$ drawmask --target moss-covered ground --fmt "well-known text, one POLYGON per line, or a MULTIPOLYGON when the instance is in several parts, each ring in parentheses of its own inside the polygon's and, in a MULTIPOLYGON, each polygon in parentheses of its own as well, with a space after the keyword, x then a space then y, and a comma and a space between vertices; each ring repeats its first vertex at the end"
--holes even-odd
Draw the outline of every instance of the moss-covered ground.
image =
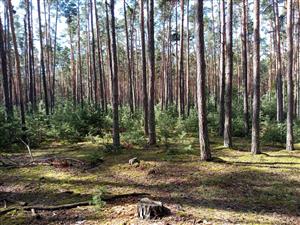
MULTIPOLYGON (((146 148, 129 145, 119 153, 108 153, 101 144, 86 142, 75 144, 60 144, 45 146, 40 149, 33 149, 34 158, 44 158, 52 156, 74 158, 96 166, 88 168, 78 166, 62 167, 57 167, 46 165, 27 166, 19 168, 0 168, 0 200, 11 199, 26 202, 30 205, 54 205, 91 200, 99 188, 104 187, 112 194, 118 194, 134 192, 145 192, 150 194, 152 198, 163 202, 173 211, 170 216, 154 221, 143 221, 138 219, 136 213, 136 204, 139 198, 130 198, 108 203, 102 208, 91 206, 66 210, 38 212, 39 218, 34 217, 31 212, 27 212, 20 210, 11 212, 0 217, 0 225, 25 224, 300 224, 300 149, 300 145, 296 145, 296 151, 289 152, 278 146, 269 146, 265 143, 262 147, 263 154, 254 156, 249 153, 249 139, 234 139, 234 149, 226 149, 222 147, 222 138, 210 137, 214 160, 210 162, 199 162, 199 148, 196 137, 190 137, 183 141, 171 139, 168 147, 162 144, 158 147, 146 148), (140 166, 136 167, 128 165, 128 160, 133 157, 138 157, 141 161, 140 166)), ((8 151, 7 155, 19 160, 28 160, 25 150, 16 152, 8 151)))

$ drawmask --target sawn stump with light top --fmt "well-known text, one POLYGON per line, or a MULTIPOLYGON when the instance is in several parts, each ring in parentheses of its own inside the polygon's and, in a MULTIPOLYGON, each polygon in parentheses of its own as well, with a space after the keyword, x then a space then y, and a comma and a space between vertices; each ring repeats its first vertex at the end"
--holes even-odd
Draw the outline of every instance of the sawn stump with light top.
POLYGON ((166 216, 170 214, 170 210, 164 206, 162 202, 158 201, 155 201, 148 198, 142 198, 138 203, 137 207, 138 217, 142 219, 155 219, 160 218, 166 216))

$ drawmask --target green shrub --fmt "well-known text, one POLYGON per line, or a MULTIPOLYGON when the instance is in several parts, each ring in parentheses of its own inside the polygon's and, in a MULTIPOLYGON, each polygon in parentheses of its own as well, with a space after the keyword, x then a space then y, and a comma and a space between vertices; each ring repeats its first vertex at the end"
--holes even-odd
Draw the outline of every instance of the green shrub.
POLYGON ((246 135, 244 124, 244 122, 243 118, 239 117, 235 118, 233 118, 232 124, 232 128, 233 134, 231 134, 235 137, 245 137, 246 135))
POLYGON ((7 121, 5 116, 5 112, 3 108, 1 106, 0 109, 0 147, 8 147, 15 143, 17 143, 19 142, 18 137, 19 139, 22 135, 22 130, 20 124, 20 120, 17 118, 12 121, 7 121))
POLYGON ((281 123, 273 123, 275 122, 268 120, 270 121, 264 121, 262 124, 262 140, 266 142, 269 142, 274 144, 277 143, 281 143, 281 144, 285 143, 286 139, 286 125, 285 123, 279 124, 281 123))
POLYGON ((156 112, 156 121, 159 138, 163 140, 166 145, 168 144, 168 139, 172 137, 175 133, 177 121, 177 117, 174 117, 174 112, 172 108, 162 111, 157 109, 156 112))
POLYGON ((180 120, 180 121, 182 124, 182 128, 185 132, 192 133, 197 133, 198 131, 198 114, 196 109, 194 108, 193 107, 190 111, 189 117, 188 115, 184 120, 180 120))
POLYGON ((93 194, 92 200, 92 204, 95 205, 96 208, 100 208, 104 207, 106 203, 105 202, 104 200, 103 202, 103 197, 104 197, 106 193, 107 195, 107 191, 106 187, 103 186, 99 187, 94 195, 93 194))
POLYGON ((261 119, 263 120, 267 117, 268 121, 269 120, 275 121, 276 120, 276 116, 277 112, 276 113, 277 108, 276 103, 276 98, 275 94, 272 93, 271 96, 267 95, 264 95, 261 100, 261 119))

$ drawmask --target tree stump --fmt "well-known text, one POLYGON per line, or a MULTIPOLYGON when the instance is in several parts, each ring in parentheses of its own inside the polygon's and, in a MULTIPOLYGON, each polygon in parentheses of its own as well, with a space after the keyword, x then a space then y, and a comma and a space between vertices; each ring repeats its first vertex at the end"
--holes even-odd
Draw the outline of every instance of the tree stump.
POLYGON ((138 203, 137 207, 138 217, 141 219, 152 219, 161 218, 170 214, 170 210, 164 206, 162 202, 158 201, 155 201, 148 198, 142 198, 138 203))
POLYGON ((138 166, 140 163, 139 159, 136 157, 133 158, 129 160, 129 165, 134 166, 138 166))

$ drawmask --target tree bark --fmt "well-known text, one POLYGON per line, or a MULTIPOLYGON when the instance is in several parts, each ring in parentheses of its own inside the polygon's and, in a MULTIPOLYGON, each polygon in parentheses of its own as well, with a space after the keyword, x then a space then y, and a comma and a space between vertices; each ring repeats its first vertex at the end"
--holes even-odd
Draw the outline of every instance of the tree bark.
POLYGON ((251 150, 252 154, 257 154, 261 153, 260 148, 260 139, 259 141, 260 135, 260 115, 259 117, 260 109, 260 2, 259 0, 255 0, 254 3, 254 26, 253 49, 253 104, 252 127, 252 135, 251 150))
POLYGON ((190 51, 189 50, 190 46, 190 42, 189 23, 189 0, 187 0, 187 34, 187 43, 186 60, 186 98, 187 112, 187 116, 191 115, 190 114, 190 105, 191 107, 190 100, 190 81, 189 83, 190 77, 190 68, 189 62, 190 60, 189 55, 190 51))
POLYGON ((249 111, 248 96, 247 79, 248 73, 247 75, 248 67, 247 69, 248 64, 247 53, 247 25, 248 21, 247 16, 248 5, 246 5, 246 0, 243 0, 242 19, 242 36, 241 34, 242 40, 242 63, 243 83, 243 87, 244 85, 243 94, 243 105, 244 123, 244 127, 246 135, 250 134, 249 133, 249 111))
POLYGON ((115 2, 114 0, 110 0, 110 9, 111 17, 110 26, 111 50, 112 68, 111 66, 112 87, 112 93, 113 113, 113 143, 114 147, 116 150, 120 148, 120 144, 119 125, 119 119, 118 104, 119 106, 118 99, 119 96, 118 91, 118 74, 117 53, 116 39, 115 28, 115 21, 114 10, 115 2))
POLYGON ((155 121, 155 111, 154 107, 155 103, 155 55, 154 34, 154 0, 148 0, 149 2, 148 25, 149 23, 148 32, 148 45, 149 65, 150 78, 149 81, 150 90, 149 99, 149 109, 148 107, 149 115, 149 144, 151 145, 155 145, 156 143, 155 121))
POLYGON ((45 103, 46 115, 49 115, 49 106, 48 95, 47 84, 45 68, 44 61, 44 52, 43 39, 43 35, 41 21, 40 3, 40 0, 37 0, 38 8, 38 14, 39 26, 40 44, 40 58, 41 70, 43 82, 44 96, 45 103))
POLYGON ((140 17, 140 22, 141 42, 141 47, 142 53, 141 51, 142 57, 142 69, 143 89, 143 100, 144 118, 144 131, 145 135, 148 135, 149 131, 148 120, 148 100, 147 81, 147 71, 146 56, 145 37, 144 18, 144 0, 140 0, 140 10, 141 8, 140 17))
POLYGON ((184 64, 183 60, 184 54, 184 0, 180 0, 181 15, 180 32, 180 53, 179 58, 180 56, 179 63, 179 106, 180 110, 179 110, 181 118, 182 116, 183 118, 185 113, 185 109, 184 94, 185 94, 184 87, 185 86, 184 81, 184 64))
POLYGON ((9 79, 8 75, 7 62, 6 57, 7 57, 5 48, 4 43, 4 34, 2 22, 0 17, 0 46, 1 64, 1 70, 3 77, 3 86, 5 103, 5 107, 7 119, 10 120, 12 119, 12 110, 10 106, 11 104, 11 100, 9 94, 9 79))
POLYGON ((21 122, 24 129, 25 127, 25 110, 23 98, 23 88, 21 76, 20 60, 19 58, 18 47, 17 43, 15 30, 14 23, 14 18, 13 14, 14 12, 13 7, 11 3, 11 0, 8 0, 9 13, 10 21, 10 25, 13 43, 14 47, 15 59, 15 63, 17 80, 17 84, 19 91, 20 108, 21 118, 21 122))
POLYGON ((293 98, 294 93, 293 82, 293 14, 292 10, 293 5, 292 0, 287 0, 287 53, 287 67, 286 71, 287 83, 287 127, 286 146, 286 150, 292 150, 294 149, 293 142, 293 98))
POLYGON ((203 14, 203 0, 197 0, 196 3, 195 33, 196 35, 196 45, 197 67, 197 93, 198 107, 199 129, 199 140, 200 146, 201 160, 206 161, 211 160, 211 154, 209 146, 208 130, 207 126, 206 109, 206 100, 205 91, 206 79, 205 56, 204 50, 205 48, 204 37, 203 14))
POLYGON ((233 63, 232 41, 232 16, 233 4, 232 0, 229 0, 227 6, 228 10, 227 14, 226 35, 226 58, 225 79, 225 112, 224 133, 224 146, 227 147, 231 148, 232 146, 232 85, 233 63))
POLYGON ((224 118, 225 112, 225 107, 224 103, 225 99, 224 97, 225 93, 225 52, 226 36, 226 32, 225 13, 225 1, 222 1, 221 5, 220 5, 221 35, 221 39, 220 66, 219 85, 219 135, 222 136, 224 135, 224 124, 225 116, 224 118))
POLYGON ((102 61, 102 50, 100 32, 99 22, 98 15, 97 3, 96 0, 94 2, 95 15, 96 25, 97 43, 98 58, 99 70, 99 81, 100 81, 99 85, 100 91, 101 105, 101 109, 104 111, 106 107, 105 99, 104 94, 104 86, 105 88, 104 81, 103 71, 102 66, 103 68, 102 61))
POLYGON ((91 15, 90 19, 91 23, 92 39, 92 59, 94 82, 94 93, 95 103, 95 107, 98 108, 99 101, 98 98, 99 97, 98 90, 98 82, 97 75, 96 60, 96 56, 95 39, 94 25, 93 20, 93 2, 94 1, 90 0, 90 11, 91 15))
POLYGON ((125 25, 126 43, 126 50, 127 62, 128 80, 128 85, 129 101, 129 105, 131 113, 133 113, 134 110, 133 105, 133 97, 132 80, 132 65, 130 55, 129 41, 128 28, 127 15, 126 4, 126 0, 123 1, 124 15, 125 25))
POLYGON ((280 30, 281 30, 278 5, 278 2, 273 0, 273 9, 275 20, 275 29, 276 37, 275 41, 276 45, 276 52, 277 66, 276 85, 276 90, 277 120, 278 122, 282 123, 284 119, 283 106, 283 90, 282 71, 282 67, 281 48, 281 43, 280 30))

